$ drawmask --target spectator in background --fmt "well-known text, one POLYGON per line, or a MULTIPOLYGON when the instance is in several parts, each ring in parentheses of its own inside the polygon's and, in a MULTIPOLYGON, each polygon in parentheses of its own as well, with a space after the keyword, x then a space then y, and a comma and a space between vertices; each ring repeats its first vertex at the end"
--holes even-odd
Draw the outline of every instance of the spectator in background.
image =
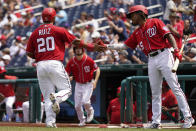
POLYGON ((25 14, 27 15, 24 16, 24 26, 27 27, 32 26, 34 21, 35 24, 36 20, 34 18, 33 13, 29 12, 25 14))
POLYGON ((59 5, 57 4, 55 9, 57 13, 56 16, 55 20, 55 24, 58 26, 62 26, 62 27, 67 23, 67 19, 68 20, 66 11, 62 9, 62 5, 59 5))
POLYGON ((119 14, 120 13, 116 10, 112 12, 111 10, 111 12, 112 20, 108 20, 108 23, 111 29, 114 34, 114 35, 118 35, 119 37, 119 42, 124 41, 128 38, 128 33, 127 35, 126 28, 124 22, 120 19, 119 14))
POLYGON ((78 20, 79 23, 83 23, 87 22, 87 13, 85 12, 81 12, 80 17, 78 20))
POLYGON ((16 24, 18 20, 17 16, 13 13, 13 10, 12 12, 9 8, 7 12, 5 15, 3 20, 6 25, 9 21, 8 19, 12 19, 11 20, 11 21, 13 24, 14 26, 16 24), (9 18, 9 17, 10 17, 11 18, 9 18))
POLYGON ((132 61, 133 63, 140 64, 145 64, 146 62, 146 60, 144 59, 141 60, 140 58, 145 58, 145 56, 143 56, 144 53, 138 49, 137 48, 134 50, 133 50, 130 48, 127 49, 128 55, 128 59, 132 61), (145 61, 142 61, 143 60, 145 61))
POLYGON ((69 63, 67 62, 74 57, 73 47, 72 49, 71 47, 68 51, 68 57, 65 58, 65 63, 69 63))
MULTIPOLYGON (((196 25, 195 23, 193 32, 190 36, 190 38, 195 37, 196 37, 196 25)), ((196 45, 196 40, 193 40, 189 41, 189 43, 192 43, 196 45)))
POLYGON ((170 22, 169 15, 174 12, 175 12, 179 11, 177 9, 176 3, 177 5, 177 0, 169 0, 168 2, 167 0, 165 11, 163 17, 164 22, 165 24, 169 24, 170 22))
POLYGON ((10 54, 12 58, 14 58, 20 56, 21 57, 25 55, 26 54, 25 47, 26 49, 26 44, 27 40, 26 42, 23 41, 27 38, 19 36, 18 36, 17 35, 15 41, 13 41, 12 46, 10 48, 10 54))
POLYGON ((182 26, 183 31, 184 29, 184 20, 182 20, 182 14, 180 13, 176 13, 176 22, 181 24, 182 26))
POLYGON ((93 35, 97 36, 97 34, 99 38, 100 36, 99 32, 97 32, 94 28, 93 24, 88 24, 86 27, 86 28, 88 32, 89 33, 87 38, 87 42, 92 42, 93 41, 92 37, 93 35))
POLYGON ((5 35, 1 35, 0 38, 0 50, 2 50, 7 47, 7 37, 5 35))
POLYGON ((94 19, 94 15, 90 14, 87 16, 87 19, 90 23, 90 25, 91 23, 96 31, 99 27, 99 23, 94 19))
POLYGON ((122 8, 120 8, 119 11, 119 16, 122 21, 125 22, 127 21, 125 10, 122 8))
MULTIPOLYGON (((24 9, 29 8, 31 8, 31 6, 27 1, 23 1, 22 4, 24 9)), ((29 13, 33 13, 33 9, 28 9, 27 12, 29 13)))
POLYGON ((148 59, 146 55, 142 52, 140 47, 136 47, 136 48, 133 52, 133 53, 136 57, 134 59, 134 55, 132 59, 137 63, 139 64, 143 64, 148 63, 148 59))
MULTIPOLYGON (((14 91, 13 84, 0 84, 0 93, 2 93, 3 94, 5 98, 4 99, 0 104, 1 106, 4 102, 6 105, 6 109, 7 117, 6 121, 11 122, 11 121, 13 117, 13 105, 15 101, 15 95, 14 91)), ((15 80, 18 78, 14 76, 10 76, 6 75, 6 71, 4 67, 0 67, 0 79, 11 79, 15 80)))
POLYGON ((184 26, 183 35, 184 39, 187 39, 192 33, 193 32, 191 28, 190 27, 190 20, 189 19, 185 19, 184 22, 184 26))
POLYGON ((15 31, 14 30, 11 26, 11 25, 7 23, 7 24, 4 25, 4 28, 2 33, 7 37, 5 38, 8 38, 14 35, 15 31))
POLYGON ((183 54, 183 60, 182 58, 183 62, 196 62, 196 55, 192 52, 190 51, 185 54, 183 54))
POLYGON ((123 50, 119 52, 119 59, 118 63, 121 64, 131 64, 132 62, 131 61, 127 59, 128 53, 126 50, 123 50))
POLYGON ((182 25, 179 23, 177 23, 177 14, 176 13, 172 13, 169 15, 170 23, 171 24, 167 24, 168 29, 170 30, 174 37, 176 41, 176 43, 178 47, 178 49, 181 49, 182 45, 183 30, 182 25))
POLYGON ((55 8, 56 4, 57 4, 57 0, 51 0, 47 3, 48 7, 55 8))
POLYGON ((5 68, 6 67, 8 67, 11 60, 11 58, 9 54, 6 54, 2 56, 2 59, 4 63, 5 68))
POLYGON ((78 30, 80 34, 80 39, 84 41, 85 42, 89 41, 88 40, 88 36, 89 34, 85 27, 86 26, 82 26, 78 27, 75 27, 79 29, 78 30))

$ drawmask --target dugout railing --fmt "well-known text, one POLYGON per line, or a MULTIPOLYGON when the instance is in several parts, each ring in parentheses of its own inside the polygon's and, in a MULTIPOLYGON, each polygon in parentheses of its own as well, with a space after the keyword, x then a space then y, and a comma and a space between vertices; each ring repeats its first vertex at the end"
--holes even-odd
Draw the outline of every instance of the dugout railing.
MULTIPOLYGON (((135 89, 136 101, 136 116, 137 120, 141 120, 141 122, 146 123, 148 122, 147 115, 147 101, 148 97, 147 88, 149 81, 149 77, 147 76, 132 76, 130 77, 125 78, 127 79, 122 80, 121 85, 121 93, 120 97, 121 105, 121 123, 129 123, 133 122, 133 89, 135 89), (125 101, 126 98, 126 103, 125 101)), ((196 75, 178 75, 178 79, 182 89, 185 93, 185 81, 196 81, 196 75)), ((173 118, 172 120, 176 122, 178 121, 173 118)), ((169 117, 170 114, 166 112, 169 117)), ((171 118, 173 117, 171 116, 170 116, 171 118)))
MULTIPOLYGON (((29 104, 30 102, 29 107, 29 121, 33 123, 41 122, 41 92, 39 88, 38 81, 37 79, 21 79, 11 80, 1 79, 0 82, 0 84, 13 84, 18 85, 16 86, 23 85, 19 87, 22 87, 27 88, 27 87, 31 88, 29 90, 29 104)), ((25 92, 24 93, 25 95, 25 92)))
MULTIPOLYGON (((38 82, 38 79, 21 79, 11 80, 1 79, 0 82, 0 84, 16 84, 14 85, 18 87, 18 86, 26 88, 30 87, 28 88, 30 88, 29 93, 29 122, 32 123, 40 123, 42 121, 41 118, 41 93, 38 82)), ((75 106, 74 102, 68 99, 65 101, 74 108, 75 106)), ((100 123, 96 120, 94 119, 93 118, 92 123, 98 124, 100 123)), ((84 113, 85 117, 87 114, 85 111, 84 113)), ((21 110, 17 110, 18 112, 22 112, 21 110)), ((2 111, 4 111, 3 109, 2 111)), ((24 93, 25 95, 25 92, 24 93)))

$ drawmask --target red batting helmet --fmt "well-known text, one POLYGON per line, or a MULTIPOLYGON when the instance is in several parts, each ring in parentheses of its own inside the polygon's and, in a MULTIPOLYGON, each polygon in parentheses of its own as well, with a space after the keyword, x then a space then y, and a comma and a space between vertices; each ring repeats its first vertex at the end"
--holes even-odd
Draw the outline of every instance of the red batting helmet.
POLYGON ((42 18, 44 22, 52 22, 54 19, 56 15, 56 11, 52 8, 45 8, 42 12, 42 18))
POLYGON ((148 11, 146 7, 142 5, 134 5, 136 6, 132 6, 129 10, 128 14, 126 14, 130 16, 130 14, 138 11, 142 11, 145 15, 148 15, 148 11))

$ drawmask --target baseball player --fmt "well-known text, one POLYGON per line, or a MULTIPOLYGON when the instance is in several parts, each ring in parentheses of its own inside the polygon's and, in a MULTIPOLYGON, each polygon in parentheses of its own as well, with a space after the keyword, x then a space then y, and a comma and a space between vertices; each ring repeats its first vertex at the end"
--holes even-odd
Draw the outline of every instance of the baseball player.
MULTIPOLYGON (((23 116, 23 122, 28 123, 29 121, 29 107, 30 107, 29 103, 30 103, 28 99, 26 102, 25 100, 22 104, 23 116)), ((44 105, 42 101, 43 101, 43 96, 41 99, 41 115, 40 113, 41 118, 40 121, 36 121, 39 122, 41 123, 42 121, 44 110, 44 105)), ((26 92, 26 96, 29 97, 29 88, 27 88, 26 92)))
POLYGON ((148 72, 151 89, 152 95, 152 110, 153 114, 152 119, 152 124, 148 128, 159 128, 161 119, 161 92, 162 78, 164 77, 175 95, 177 99, 179 107, 183 114, 185 119, 182 128, 190 128, 194 122, 189 106, 187 102, 184 94, 180 87, 176 74, 171 72, 174 62, 174 57, 180 60, 182 59, 182 54, 180 54, 179 50, 176 44, 176 42, 173 36, 165 24, 161 20, 154 18, 148 20, 148 11, 145 6, 141 5, 136 5, 131 7, 127 15, 128 18, 132 20, 132 25, 140 25, 133 33, 125 42, 124 44, 118 44, 108 45, 108 49, 125 49, 128 47, 135 49, 138 44, 143 51, 148 57, 148 72), (172 46, 174 49, 174 53, 172 54, 169 48, 172 46))
POLYGON ((44 98, 46 114, 46 127, 56 127, 56 114, 58 114, 60 110, 59 104, 67 99, 71 94, 71 87, 68 75, 65 71, 64 66, 62 62, 64 60, 65 48, 65 43, 67 43, 85 47, 89 50, 94 51, 102 51, 106 47, 96 44, 88 44, 78 39, 73 35, 69 33, 66 29, 59 27, 53 25, 55 20, 56 13, 53 8, 45 8, 42 13, 42 17, 44 24, 40 26, 36 29, 34 31, 31 35, 28 42, 26 50, 28 56, 36 60, 37 64, 37 74, 40 88, 44 98), (58 91, 55 94, 55 88, 58 91))
POLYGON ((75 101, 75 110, 76 110, 79 121, 80 121, 79 126, 84 126, 86 122, 91 122, 94 116, 94 110, 91 104, 90 98, 91 98, 93 91, 96 87, 96 85, 100 75, 100 70, 96 63, 88 56, 84 53, 84 48, 78 46, 73 48, 75 55, 75 57, 69 61, 67 65, 66 66, 66 70, 70 75, 72 72, 74 78, 76 82, 75 89, 75 93, 74 97, 75 101), (84 105, 85 110, 87 113, 87 119, 85 119, 83 108, 84 105), (93 79, 93 74, 96 70, 95 79, 93 79))
MULTIPOLYGON (((1 106, 4 102, 6 105, 6 113, 8 116, 7 122, 8 120, 10 123, 13 117, 13 105, 15 101, 15 95, 13 87, 13 84, 0 84, 0 91, 1 97, 2 95, 4 99, 2 99, 2 101, 0 103, 1 106)), ((0 79, 17 79, 17 77, 13 76, 11 76, 5 75, 6 71, 4 67, 0 67, 0 79)))

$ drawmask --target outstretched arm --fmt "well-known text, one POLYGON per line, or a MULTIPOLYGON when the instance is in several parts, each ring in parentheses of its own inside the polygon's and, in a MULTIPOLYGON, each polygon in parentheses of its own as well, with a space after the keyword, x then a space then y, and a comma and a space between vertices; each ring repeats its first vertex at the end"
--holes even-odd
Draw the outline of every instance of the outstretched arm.
POLYGON ((104 45, 99 44, 98 45, 99 41, 96 43, 84 43, 84 41, 79 39, 75 39, 72 43, 74 45, 86 48, 88 51, 96 51, 101 52, 105 50, 106 50, 107 47, 104 45))
POLYGON ((124 44, 109 44, 108 46, 107 44, 107 49, 116 50, 126 50, 128 47, 124 44))

